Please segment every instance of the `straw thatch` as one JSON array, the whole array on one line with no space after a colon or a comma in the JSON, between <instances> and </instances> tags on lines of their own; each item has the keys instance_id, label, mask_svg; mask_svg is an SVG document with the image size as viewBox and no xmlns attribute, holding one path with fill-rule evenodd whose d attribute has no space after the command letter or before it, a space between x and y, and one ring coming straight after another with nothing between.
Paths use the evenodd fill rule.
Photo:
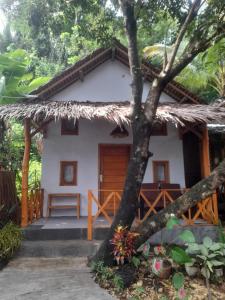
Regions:
<instances>
[{"instance_id":1,"label":"straw thatch","mask_svg":"<svg viewBox=\"0 0 225 300\"><path fill-rule=\"evenodd\" d=\"M0 119L18 119L22 120L29 117L35 121L42 121L50 119L54 119L57 120L65 118L72 119L78 119L82 118L91 120L94 119L103 119L114 122L118 124L126 123L130 122L131 109L129 101L123 102L88 102L66 101L50 101L52 102L32 103L27 104L23 103L20 103L9 105L0 106ZM211 105L189 104L166 103L164 104L160 104L157 110L157 120L160 122L169 122L183 126L187 123L203 123L208 124L210 123L225 124L225 107L219 103Z\"/></svg>"}]
</instances>

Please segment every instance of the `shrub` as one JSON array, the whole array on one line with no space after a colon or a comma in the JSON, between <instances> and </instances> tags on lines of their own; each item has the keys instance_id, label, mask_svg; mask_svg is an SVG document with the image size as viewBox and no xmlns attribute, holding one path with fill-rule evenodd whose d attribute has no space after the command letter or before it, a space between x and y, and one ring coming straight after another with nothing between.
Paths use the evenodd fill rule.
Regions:
<instances>
[{"instance_id":1,"label":"shrub","mask_svg":"<svg viewBox=\"0 0 225 300\"><path fill-rule=\"evenodd\" d=\"M10 222L4 226L0 231L0 260L4 260L5 259L7 260L12 257L16 250L20 247L22 239L22 233L19 227L14 224L11 222Z\"/></svg>"}]
</instances>

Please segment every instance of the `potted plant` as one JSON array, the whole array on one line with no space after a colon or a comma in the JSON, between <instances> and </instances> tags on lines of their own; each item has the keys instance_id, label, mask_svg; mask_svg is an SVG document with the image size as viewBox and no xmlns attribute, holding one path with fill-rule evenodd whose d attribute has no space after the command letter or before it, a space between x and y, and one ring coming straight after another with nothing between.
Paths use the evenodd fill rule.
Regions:
<instances>
[{"instance_id":1,"label":"potted plant","mask_svg":"<svg viewBox=\"0 0 225 300\"><path fill-rule=\"evenodd\" d=\"M127 227L121 226L119 225L115 230L115 232L112 240L110 241L113 246L113 252L114 258L117 264L118 265L122 265L126 262L130 262L133 255L136 253L134 245L135 239L137 238L138 234L134 232L128 231Z\"/></svg>"}]
</instances>

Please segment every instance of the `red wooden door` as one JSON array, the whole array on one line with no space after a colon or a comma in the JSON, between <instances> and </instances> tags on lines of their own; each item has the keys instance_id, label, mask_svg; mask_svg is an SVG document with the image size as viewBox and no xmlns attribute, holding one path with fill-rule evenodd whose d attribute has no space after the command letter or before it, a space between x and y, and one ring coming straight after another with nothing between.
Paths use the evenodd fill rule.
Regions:
<instances>
[{"instance_id":1,"label":"red wooden door","mask_svg":"<svg viewBox=\"0 0 225 300\"><path fill-rule=\"evenodd\" d=\"M100 195L101 203L103 203L110 198L110 199L106 207L108 211L111 211L117 209L119 204L118 194L120 195L122 194L126 174L129 160L130 156L130 145L100 145L100 170L99 174L100 190L101 190ZM117 195L113 194L112 191L118 191Z\"/></svg>"}]
</instances>

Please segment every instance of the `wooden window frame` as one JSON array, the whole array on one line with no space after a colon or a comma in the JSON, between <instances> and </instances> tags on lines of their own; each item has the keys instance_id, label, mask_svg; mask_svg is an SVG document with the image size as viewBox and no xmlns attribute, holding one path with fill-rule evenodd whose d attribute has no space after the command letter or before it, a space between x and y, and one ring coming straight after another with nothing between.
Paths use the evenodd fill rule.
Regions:
<instances>
[{"instance_id":1,"label":"wooden window frame","mask_svg":"<svg viewBox=\"0 0 225 300\"><path fill-rule=\"evenodd\" d=\"M153 179L154 183L170 183L169 168L169 161L152 161L153 169ZM156 172L158 164L159 165L163 165L165 169L165 180L163 181L157 181L157 176Z\"/></svg>"},{"instance_id":2,"label":"wooden window frame","mask_svg":"<svg viewBox=\"0 0 225 300\"><path fill-rule=\"evenodd\" d=\"M79 122L80 121L76 120L75 126L73 130L69 130L67 129L65 124L67 124L65 123L71 120L65 119L61 119L61 135L79 135Z\"/></svg>"},{"instance_id":3,"label":"wooden window frame","mask_svg":"<svg viewBox=\"0 0 225 300\"><path fill-rule=\"evenodd\" d=\"M155 127L155 129L153 124L153 129L151 135L154 136L166 136L168 135L167 128L167 123L166 122L162 123L158 123L154 126L162 126L158 129Z\"/></svg>"},{"instance_id":4,"label":"wooden window frame","mask_svg":"<svg viewBox=\"0 0 225 300\"><path fill-rule=\"evenodd\" d=\"M60 161L60 186L76 186L77 184L77 161ZM64 176L64 169L66 166L70 166L72 165L73 167L73 180L70 182L66 182Z\"/></svg>"}]
</instances>

